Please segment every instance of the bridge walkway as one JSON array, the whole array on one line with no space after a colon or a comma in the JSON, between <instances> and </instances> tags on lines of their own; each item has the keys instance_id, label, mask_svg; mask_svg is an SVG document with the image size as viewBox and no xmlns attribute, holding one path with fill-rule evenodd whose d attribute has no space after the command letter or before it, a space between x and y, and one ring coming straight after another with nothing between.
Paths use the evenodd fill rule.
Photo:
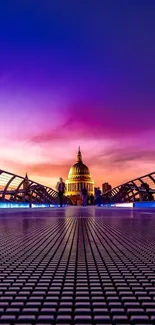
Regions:
<instances>
[{"instance_id":1,"label":"bridge walkway","mask_svg":"<svg viewBox=\"0 0 155 325\"><path fill-rule=\"evenodd\" d=\"M4 211L0 215L0 324L41 324L90 324L94 325L101 324L154 324L155 316L155 216L154 210L144 211L121 209L110 209L90 207L86 208L78 207L69 207L56 209L37 209L18 211L12 210L9 214Z\"/></svg>"}]
</instances>

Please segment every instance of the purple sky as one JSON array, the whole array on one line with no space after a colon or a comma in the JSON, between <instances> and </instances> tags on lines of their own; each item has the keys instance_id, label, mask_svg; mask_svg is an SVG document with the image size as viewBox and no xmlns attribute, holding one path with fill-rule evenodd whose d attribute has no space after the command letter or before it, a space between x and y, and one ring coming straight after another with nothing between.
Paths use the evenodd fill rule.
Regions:
<instances>
[{"instance_id":1,"label":"purple sky","mask_svg":"<svg viewBox=\"0 0 155 325\"><path fill-rule=\"evenodd\" d=\"M29 0L23 1L7 0L1 5L0 16L0 107L1 116L0 123L1 164L0 168L22 175L27 171L31 178L54 187L59 176L66 178L70 167L75 162L78 145L81 146L84 161L90 168L91 174L97 186L105 181L109 181L112 185L116 185L132 178L154 171L155 151L154 139L155 135L155 46L155 2L150 0L146 1L131 0L127 1L103 0L77 1L39 1Z\"/></svg>"}]
</instances>

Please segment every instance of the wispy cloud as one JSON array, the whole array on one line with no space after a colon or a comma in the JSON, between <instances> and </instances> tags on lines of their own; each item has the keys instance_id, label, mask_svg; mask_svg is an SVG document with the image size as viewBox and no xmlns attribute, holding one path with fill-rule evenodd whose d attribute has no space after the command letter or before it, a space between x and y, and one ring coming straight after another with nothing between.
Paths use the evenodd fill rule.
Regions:
<instances>
[{"instance_id":1,"label":"wispy cloud","mask_svg":"<svg viewBox=\"0 0 155 325\"><path fill-rule=\"evenodd\" d=\"M138 152L136 147L130 149L126 148L122 149L116 148L116 150L108 149L101 151L97 153L93 151L89 152L89 160L87 156L83 155L84 163L88 164L92 177L95 179L96 185L101 185L102 182L108 181L114 186L134 178L153 171L154 170L155 154L155 150L139 150ZM26 170L31 178L41 183L41 181L46 185L55 186L56 178L57 180L60 176L66 179L70 168L76 161L76 156L68 155L66 160L61 160L61 151L57 157L57 162L53 163L46 160L46 158L44 162L37 161L33 161L29 162L24 160L17 163L16 159L12 160L5 160L5 168L3 168L21 175L25 175Z\"/></svg>"},{"instance_id":2,"label":"wispy cloud","mask_svg":"<svg viewBox=\"0 0 155 325\"><path fill-rule=\"evenodd\" d=\"M155 154L153 148L154 131L153 126L155 121L151 118L152 136L148 133L150 129L150 124L138 121L136 115L132 115L121 108L117 109L117 114L113 114L112 107L99 103L91 102L78 102L80 104L69 106L60 120L57 114L55 124L53 111L50 115L45 115L43 120L40 118L35 120L35 115L28 112L25 116L24 121L19 125L15 120L7 127L11 130L7 138L2 134L0 141L1 143L1 151L0 155L1 161L1 168L9 170L17 174L24 175L27 170L31 177L39 181L39 177L48 184L54 182L57 178L61 176L66 179L71 165L75 163L76 159L76 152L78 145L82 146L84 162L89 166L92 176L98 185L105 181L110 181L112 185L116 185L146 172L151 172L154 167ZM149 148L146 142L144 151L143 146L145 139L149 139ZM7 117L4 124L2 121L2 127L7 121ZM14 131L18 124L18 130Z\"/></svg>"},{"instance_id":3,"label":"wispy cloud","mask_svg":"<svg viewBox=\"0 0 155 325\"><path fill-rule=\"evenodd\" d=\"M56 128L52 130L48 129L44 132L40 132L32 137L31 141L36 142L49 142L54 140L69 139L71 138L74 139L82 137L86 139L96 139L94 138L103 139L107 138L112 139L131 138L138 137L146 132L150 130L155 130L154 125L152 118L155 117L155 113L151 110L151 114L149 117L144 109L138 117L137 110L135 110L135 114L131 114L129 105L123 108L123 106L117 107L117 113L115 113L113 107L112 107L105 103L101 103L79 102L79 104L69 106L65 116L64 117L64 122L59 124Z\"/></svg>"}]
</instances>

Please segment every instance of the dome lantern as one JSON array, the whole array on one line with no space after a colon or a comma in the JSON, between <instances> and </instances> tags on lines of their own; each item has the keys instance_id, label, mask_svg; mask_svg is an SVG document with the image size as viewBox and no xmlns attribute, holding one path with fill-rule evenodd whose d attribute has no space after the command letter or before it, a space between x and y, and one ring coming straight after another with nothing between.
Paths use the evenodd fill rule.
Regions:
<instances>
[{"instance_id":1,"label":"dome lantern","mask_svg":"<svg viewBox=\"0 0 155 325\"><path fill-rule=\"evenodd\" d=\"M82 155L80 150L80 146L79 145L77 156L77 163L81 163L80 162L82 163Z\"/></svg>"}]
</instances>

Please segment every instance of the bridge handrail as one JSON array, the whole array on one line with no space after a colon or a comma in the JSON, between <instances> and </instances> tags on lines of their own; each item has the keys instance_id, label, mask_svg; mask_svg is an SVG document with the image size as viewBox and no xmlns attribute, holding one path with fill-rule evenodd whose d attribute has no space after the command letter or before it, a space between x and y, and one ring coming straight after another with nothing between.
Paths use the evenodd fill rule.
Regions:
<instances>
[{"instance_id":1,"label":"bridge handrail","mask_svg":"<svg viewBox=\"0 0 155 325\"><path fill-rule=\"evenodd\" d=\"M14 193L11 194L15 194L15 199L17 194L25 191L20 188L21 187L26 179L25 177L15 174L11 172L6 171L2 169L0 169L0 180L2 183L0 186L1 189L0 192L1 193L3 198L5 199L5 195L7 195L7 192L10 196L12 190L16 192ZM45 191L46 193L46 199L50 197L54 199L58 199L58 192L52 188L48 186L44 185L41 184L28 178L29 185L27 191L30 190L33 192L31 193L35 193L35 191L39 191L39 193L42 188L43 192L42 194L45 196ZM13 182L17 182L17 178L19 182L14 185L15 189L13 190L11 187ZM64 195L65 200L67 200L71 203L69 199ZM7 176L10 176L9 180L8 178L7 180ZM9 193L10 190L10 195Z\"/></svg>"}]
</instances>

